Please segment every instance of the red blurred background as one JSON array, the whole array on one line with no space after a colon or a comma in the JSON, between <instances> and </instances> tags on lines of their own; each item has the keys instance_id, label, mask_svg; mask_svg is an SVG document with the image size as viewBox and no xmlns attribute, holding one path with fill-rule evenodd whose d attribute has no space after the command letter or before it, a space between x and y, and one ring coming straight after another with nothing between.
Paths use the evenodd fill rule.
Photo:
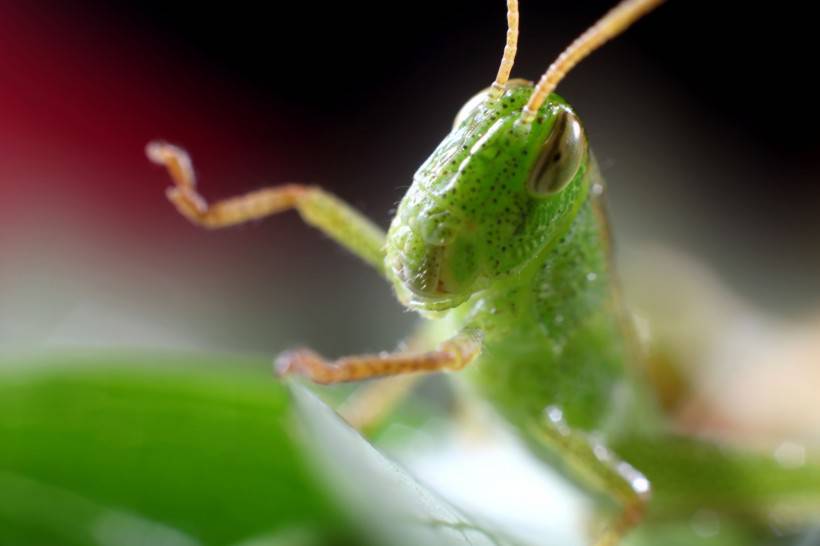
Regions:
<instances>
[{"instance_id":1,"label":"red blurred background","mask_svg":"<svg viewBox=\"0 0 820 546\"><path fill-rule=\"evenodd\" d=\"M387 348L413 323L376 276L290 215L217 233L202 232L180 219L164 199L165 174L144 159L144 143L158 137L183 145L191 151L206 196L215 199L283 180L315 182L351 201L384 226L416 167L443 136L460 104L492 79L504 40L504 7L500 1L388 4L196 7L182 3L0 3L0 343L9 350L65 344L197 348L270 354L296 343L309 343L332 354ZM581 114L612 190L612 214L624 260L631 248L650 240L683 248L712 264L742 295L792 314L813 308L820 285L818 160L820 109L812 76L810 21L799 4L778 11L674 0L578 68L559 90ZM520 56L514 75L534 79L561 49L611 4L595 3L523 2Z\"/></svg>"}]
</instances>

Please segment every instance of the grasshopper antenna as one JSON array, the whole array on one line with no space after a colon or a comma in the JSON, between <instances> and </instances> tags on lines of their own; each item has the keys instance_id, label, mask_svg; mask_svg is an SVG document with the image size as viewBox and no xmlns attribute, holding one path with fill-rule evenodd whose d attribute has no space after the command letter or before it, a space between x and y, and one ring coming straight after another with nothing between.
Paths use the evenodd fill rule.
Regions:
<instances>
[{"instance_id":1,"label":"grasshopper antenna","mask_svg":"<svg viewBox=\"0 0 820 546\"><path fill-rule=\"evenodd\" d=\"M506 41L500 66L495 80L491 86L490 96L497 98L504 92L505 86L509 78L514 62L517 50L517 46L519 31L519 17L518 0L507 0L507 16L508 28L506 36Z\"/></svg>"},{"instance_id":2,"label":"grasshopper antenna","mask_svg":"<svg viewBox=\"0 0 820 546\"><path fill-rule=\"evenodd\" d=\"M538 82L522 114L522 121L528 123L534 120L537 112L548 96L556 87L569 71L588 55L606 42L624 31L640 18L659 6L665 0L624 0L611 10L602 18L574 41L550 66Z\"/></svg>"}]
</instances>

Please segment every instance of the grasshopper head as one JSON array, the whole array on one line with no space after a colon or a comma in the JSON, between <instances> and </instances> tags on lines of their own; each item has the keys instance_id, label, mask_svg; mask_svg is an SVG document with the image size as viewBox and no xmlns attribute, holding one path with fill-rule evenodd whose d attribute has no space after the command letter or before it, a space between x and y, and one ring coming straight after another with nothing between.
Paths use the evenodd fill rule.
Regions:
<instances>
[{"instance_id":1,"label":"grasshopper head","mask_svg":"<svg viewBox=\"0 0 820 546\"><path fill-rule=\"evenodd\" d=\"M519 14L517 0L507 0L508 35L501 63L493 85L469 101L457 116L454 128L416 173L412 185L401 203L388 233L386 263L400 299L410 307L424 312L453 308L496 280L516 274L568 226L587 194L589 153L584 130L571 108L552 92L565 75L586 56L660 4L664 0L623 0L580 36L552 63L536 85L526 81L509 79L517 48Z\"/></svg>"},{"instance_id":2,"label":"grasshopper head","mask_svg":"<svg viewBox=\"0 0 820 546\"><path fill-rule=\"evenodd\" d=\"M403 199L388 233L386 262L400 298L410 307L420 310L441 310L456 306L500 277L513 275L544 248L571 220L586 194L587 181L588 145L581 125L570 106L553 94L529 120L522 120L522 111L534 89L532 83L521 80L507 81L502 93L482 92L465 104L456 119L453 129L416 173L412 185Z\"/></svg>"}]
</instances>

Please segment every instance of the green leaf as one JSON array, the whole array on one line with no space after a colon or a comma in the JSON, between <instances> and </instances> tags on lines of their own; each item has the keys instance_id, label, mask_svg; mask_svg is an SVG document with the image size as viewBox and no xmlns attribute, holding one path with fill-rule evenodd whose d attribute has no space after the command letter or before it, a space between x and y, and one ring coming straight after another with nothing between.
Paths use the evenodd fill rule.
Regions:
<instances>
[{"instance_id":1,"label":"green leaf","mask_svg":"<svg viewBox=\"0 0 820 546\"><path fill-rule=\"evenodd\" d=\"M453 507L415 481L400 467L387 459L310 392L295 384L293 391L301 426L300 430L318 471L344 501L354 519L364 523L370 536L377 538L381 544L416 546L423 544L447 546L472 545L476 546L505 545L513 544L472 521Z\"/></svg>"},{"instance_id":2,"label":"green leaf","mask_svg":"<svg viewBox=\"0 0 820 546\"><path fill-rule=\"evenodd\" d=\"M362 545L508 545L421 486L381 454L304 387L277 383L269 375L248 370L260 362L227 358L218 359L152 355L133 356L102 354L57 356L0 365L0 545L136 545L187 546L202 545L273 546Z\"/></svg>"}]
</instances>

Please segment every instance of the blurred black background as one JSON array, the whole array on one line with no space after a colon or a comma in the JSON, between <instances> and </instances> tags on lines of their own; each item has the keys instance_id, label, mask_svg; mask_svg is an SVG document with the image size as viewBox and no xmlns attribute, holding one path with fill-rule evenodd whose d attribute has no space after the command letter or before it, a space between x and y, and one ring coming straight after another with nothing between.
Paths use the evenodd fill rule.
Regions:
<instances>
[{"instance_id":1,"label":"blurred black background","mask_svg":"<svg viewBox=\"0 0 820 546\"><path fill-rule=\"evenodd\" d=\"M394 3L386 2L302 2L211 4L149 1L134 2L83 2L89 11L155 37L206 70L219 69L225 78L252 86L272 103L321 117L365 117L379 105L406 109L419 102L427 108L436 94L445 99L458 91L465 97L492 78L506 31L503 0ZM584 63L583 72L593 72L631 55L639 56L643 69L679 88L721 123L746 131L756 144L799 158L817 151L819 139L815 126L820 119L814 73L818 51L815 20L809 6L804 2L749 3L672 0ZM615 4L611 1L558 2L549 0L521 1L521 43L515 74L533 80L564 46ZM595 90L602 101L606 98L607 88ZM442 116L454 105L441 104ZM371 113L377 123L388 120ZM431 109L428 118L440 113Z\"/></svg>"},{"instance_id":2,"label":"blurred black background","mask_svg":"<svg viewBox=\"0 0 820 546\"><path fill-rule=\"evenodd\" d=\"M414 93L450 95L441 88L469 93L493 76L493 65L504 39L506 9L502 0L394 3L386 2L311 2L235 3L214 5L150 0L138 2L74 2L137 32L148 32L194 63L221 70L225 78L251 85L271 100L327 116L366 115L372 102L387 102L407 108L402 99ZM647 63L645 67L693 96L720 121L748 131L762 145L795 154L817 150L817 85L813 79L818 48L814 16L805 2L748 3L672 0L590 59L582 70L593 71L631 51ZM516 73L533 80L560 51L539 49L553 44L560 49L615 4L611 1L556 2L547 0L521 1L521 40ZM466 70L477 70L476 81L464 81Z\"/></svg>"}]
</instances>

